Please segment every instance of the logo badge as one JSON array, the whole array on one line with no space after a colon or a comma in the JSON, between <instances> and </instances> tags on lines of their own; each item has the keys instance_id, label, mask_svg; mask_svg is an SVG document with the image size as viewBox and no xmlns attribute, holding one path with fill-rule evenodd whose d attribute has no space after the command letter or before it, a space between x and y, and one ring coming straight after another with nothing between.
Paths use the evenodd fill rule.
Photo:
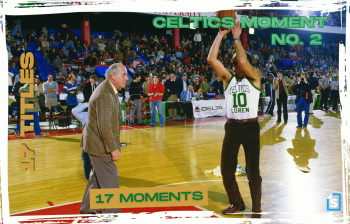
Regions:
<instances>
[{"instance_id":1,"label":"logo badge","mask_svg":"<svg viewBox=\"0 0 350 224\"><path fill-rule=\"evenodd\" d=\"M327 199L327 211L341 211L341 193L334 193L330 195Z\"/></svg>"},{"instance_id":2,"label":"logo badge","mask_svg":"<svg viewBox=\"0 0 350 224\"><path fill-rule=\"evenodd\" d=\"M198 106L195 108L195 112L201 112L199 107Z\"/></svg>"}]
</instances>

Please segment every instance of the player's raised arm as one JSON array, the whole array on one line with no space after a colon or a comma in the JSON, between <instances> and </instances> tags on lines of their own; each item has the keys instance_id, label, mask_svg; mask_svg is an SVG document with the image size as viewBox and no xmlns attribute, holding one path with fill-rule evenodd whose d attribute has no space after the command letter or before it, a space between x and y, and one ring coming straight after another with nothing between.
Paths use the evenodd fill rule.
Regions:
<instances>
[{"instance_id":1,"label":"player's raised arm","mask_svg":"<svg viewBox=\"0 0 350 224\"><path fill-rule=\"evenodd\" d=\"M243 47L239 38L243 29L240 26L240 22L235 21L235 26L232 30L232 33L234 40L236 52L238 66L242 69L245 74L254 80L253 82L259 89L260 87L260 82L261 76L258 70L255 69L249 62L245 51Z\"/></svg>"},{"instance_id":2,"label":"player's raised arm","mask_svg":"<svg viewBox=\"0 0 350 224\"><path fill-rule=\"evenodd\" d=\"M219 50L219 47L223 37L231 31L229 30L222 30L220 31L219 31L216 37L208 55L208 62L212 67L217 76L219 76L223 81L225 86L231 77L231 74L223 65L217 58Z\"/></svg>"}]
</instances>

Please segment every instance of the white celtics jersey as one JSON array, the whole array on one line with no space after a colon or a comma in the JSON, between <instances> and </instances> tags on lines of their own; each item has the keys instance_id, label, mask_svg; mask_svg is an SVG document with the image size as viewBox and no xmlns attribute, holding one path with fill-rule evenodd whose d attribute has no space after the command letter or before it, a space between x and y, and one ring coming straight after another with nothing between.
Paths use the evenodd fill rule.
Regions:
<instances>
[{"instance_id":1,"label":"white celtics jersey","mask_svg":"<svg viewBox=\"0 0 350 224\"><path fill-rule=\"evenodd\" d=\"M225 90L225 97L227 109L227 117L231 119L236 119L238 120L255 118L257 117L260 94L261 90L255 86L252 82L245 77L241 80L237 80L237 79L233 74Z\"/></svg>"}]
</instances>

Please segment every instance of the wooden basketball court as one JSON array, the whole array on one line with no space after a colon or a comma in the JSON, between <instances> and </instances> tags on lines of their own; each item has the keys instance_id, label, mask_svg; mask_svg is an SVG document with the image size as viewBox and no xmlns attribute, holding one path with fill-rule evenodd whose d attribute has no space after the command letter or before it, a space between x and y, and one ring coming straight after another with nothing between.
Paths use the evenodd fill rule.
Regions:
<instances>
[{"instance_id":1,"label":"wooden basketball court","mask_svg":"<svg viewBox=\"0 0 350 224\"><path fill-rule=\"evenodd\" d=\"M331 193L342 193L342 162L340 132L341 123L340 112L322 111L317 110L310 116L308 129L297 129L296 112L290 112L288 124L276 124L277 116L260 116L259 121L261 129L261 150L260 167L262 179L262 202L263 218L296 218L313 216L320 213L327 213L326 200ZM204 172L206 170L212 170L220 165L221 149L224 133L224 126L226 118L208 118L206 119L197 119L192 122L166 122L167 127L141 128L124 126L121 136L121 141L128 143L128 147L122 149L121 160L116 163L119 173L120 188L150 187L163 186L187 186L208 185L209 197L208 205L202 208L218 213L229 206L228 201L221 178ZM84 175L80 144L81 129L59 133L46 133L49 137L18 140L13 135L9 135L8 150L9 154L8 171L10 214L22 214L29 211L74 203L81 201L84 193L87 182ZM248 183L246 175L237 177L241 193L246 205L246 210L229 216L222 216L226 218L241 218L250 217L251 207L251 201ZM29 148L35 151L35 172L22 172L20 165L24 160L20 158L20 143L26 143ZM240 149L238 164L245 168L244 150ZM71 214L78 214L80 209L70 210Z\"/></svg>"}]
</instances>

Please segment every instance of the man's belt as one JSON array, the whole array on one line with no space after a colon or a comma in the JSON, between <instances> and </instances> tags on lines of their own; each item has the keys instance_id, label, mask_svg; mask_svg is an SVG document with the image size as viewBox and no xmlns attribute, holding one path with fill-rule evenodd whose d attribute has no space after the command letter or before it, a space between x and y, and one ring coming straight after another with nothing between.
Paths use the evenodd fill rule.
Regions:
<instances>
[{"instance_id":1,"label":"man's belt","mask_svg":"<svg viewBox=\"0 0 350 224\"><path fill-rule=\"evenodd\" d=\"M227 119L228 122L240 123L244 123L256 121L258 120L257 116L256 118L248 119L239 119L241 120L233 119Z\"/></svg>"}]
</instances>

